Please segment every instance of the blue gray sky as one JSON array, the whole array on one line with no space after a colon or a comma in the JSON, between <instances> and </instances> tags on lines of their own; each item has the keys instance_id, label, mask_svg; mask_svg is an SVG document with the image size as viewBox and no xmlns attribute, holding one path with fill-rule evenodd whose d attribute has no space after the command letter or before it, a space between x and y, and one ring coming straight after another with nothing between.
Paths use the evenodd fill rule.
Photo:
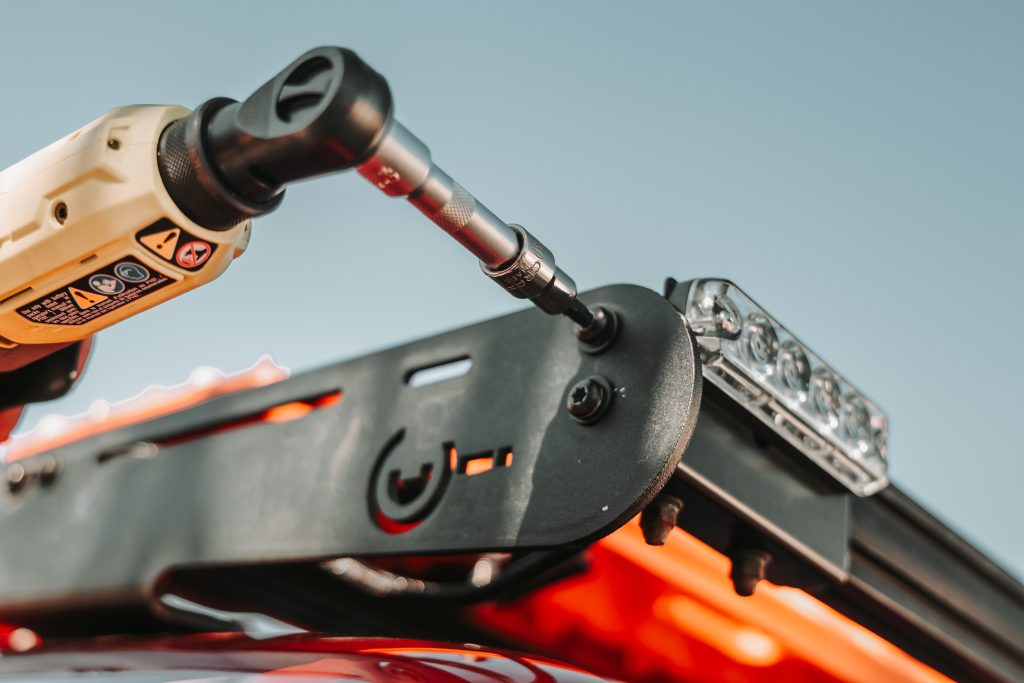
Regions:
<instances>
[{"instance_id":1,"label":"blue gray sky","mask_svg":"<svg viewBox=\"0 0 1024 683\"><path fill-rule=\"evenodd\" d=\"M117 105L143 103L197 104L214 95L243 97L302 52L321 43L351 47L390 80L400 120L430 145L439 164L505 219L525 224L549 245L583 288L624 281L660 288L663 277L725 276L733 279L890 413L892 473L898 484L1019 575L1024 573L1021 422L1024 369L1021 254L1024 247L1024 88L1024 4L1009 1L637 3L289 2L37 2L6 5L0 28L0 168L15 162ZM151 384L178 384L198 365L240 370L265 353L298 371L517 309L516 302L482 278L472 258L404 202L387 199L354 174L296 185L278 212L257 222L249 251L220 280L101 333L87 376L66 399L30 410L22 430L49 412L78 413L98 399L125 399Z\"/></svg>"}]
</instances>

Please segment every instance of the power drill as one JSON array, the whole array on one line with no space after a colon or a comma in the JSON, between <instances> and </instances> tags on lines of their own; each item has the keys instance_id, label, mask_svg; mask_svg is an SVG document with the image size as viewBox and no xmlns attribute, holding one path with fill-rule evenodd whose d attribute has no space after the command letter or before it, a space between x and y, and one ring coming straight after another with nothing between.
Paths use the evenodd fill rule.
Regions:
<instances>
[{"instance_id":1,"label":"power drill","mask_svg":"<svg viewBox=\"0 0 1024 683\"><path fill-rule=\"evenodd\" d=\"M82 342L101 329L215 279L244 251L250 237L251 219L277 209L289 183L352 168L388 195L404 197L478 258L484 273L517 297L529 299L548 314L565 314L579 325L581 338L593 338L609 327L603 311L592 312L576 298L576 285L556 264L551 252L523 227L504 223L433 162L428 147L394 119L392 95L385 79L348 49L321 46L304 54L242 102L226 98L212 98L193 111L177 106L130 106L116 109L0 173L0 412L64 394L81 370Z\"/></svg>"}]
</instances>

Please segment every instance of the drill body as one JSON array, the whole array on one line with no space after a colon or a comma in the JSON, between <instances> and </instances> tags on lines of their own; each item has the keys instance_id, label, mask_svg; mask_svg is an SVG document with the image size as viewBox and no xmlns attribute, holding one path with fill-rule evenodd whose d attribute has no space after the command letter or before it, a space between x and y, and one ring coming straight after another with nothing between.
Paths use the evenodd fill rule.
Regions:
<instances>
[{"instance_id":1,"label":"drill body","mask_svg":"<svg viewBox=\"0 0 1024 683\"><path fill-rule=\"evenodd\" d=\"M0 173L0 348L11 352L15 347L66 344L87 338L99 330L216 278L245 249L250 234L250 221L243 220L228 229L209 230L187 218L169 196L158 168L158 143L165 128L190 114L189 109L173 106L131 106L116 109Z\"/></svg>"}]
</instances>

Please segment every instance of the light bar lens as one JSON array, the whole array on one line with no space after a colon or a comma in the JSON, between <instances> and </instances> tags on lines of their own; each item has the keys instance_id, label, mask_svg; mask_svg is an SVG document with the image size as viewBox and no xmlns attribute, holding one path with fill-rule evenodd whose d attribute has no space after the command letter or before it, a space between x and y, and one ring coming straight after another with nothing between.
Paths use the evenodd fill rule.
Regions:
<instances>
[{"instance_id":1,"label":"light bar lens","mask_svg":"<svg viewBox=\"0 0 1024 683\"><path fill-rule=\"evenodd\" d=\"M887 470L888 419L879 407L855 388L730 281L708 279L693 281L688 294L686 316L700 346L704 378L719 387L857 495L868 496L888 485Z\"/></svg>"}]
</instances>

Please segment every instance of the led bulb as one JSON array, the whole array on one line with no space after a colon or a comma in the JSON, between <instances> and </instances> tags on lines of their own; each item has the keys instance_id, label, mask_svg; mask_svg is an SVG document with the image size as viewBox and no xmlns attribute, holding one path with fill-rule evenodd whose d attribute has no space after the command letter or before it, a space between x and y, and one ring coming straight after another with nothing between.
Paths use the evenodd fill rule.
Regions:
<instances>
[{"instance_id":1,"label":"led bulb","mask_svg":"<svg viewBox=\"0 0 1024 683\"><path fill-rule=\"evenodd\" d=\"M834 375L825 368L818 368L813 372L810 385L810 400L813 407L821 419L833 428L837 425L840 401L840 391Z\"/></svg>"},{"instance_id":2,"label":"led bulb","mask_svg":"<svg viewBox=\"0 0 1024 683\"><path fill-rule=\"evenodd\" d=\"M690 308L689 322L694 331L700 330L698 334L734 339L739 336L742 326L742 318L736 305L728 296L724 287L712 287L706 288Z\"/></svg>"},{"instance_id":3,"label":"led bulb","mask_svg":"<svg viewBox=\"0 0 1024 683\"><path fill-rule=\"evenodd\" d=\"M870 449L873 435L868 410L866 406L858 395L847 395L839 407L839 425L844 436L865 452Z\"/></svg>"},{"instance_id":4,"label":"led bulb","mask_svg":"<svg viewBox=\"0 0 1024 683\"><path fill-rule=\"evenodd\" d=\"M791 393L802 394L808 391L811 373L810 366L806 355L798 343L793 340L788 340L782 345L777 364L779 381L786 390Z\"/></svg>"},{"instance_id":5,"label":"led bulb","mask_svg":"<svg viewBox=\"0 0 1024 683\"><path fill-rule=\"evenodd\" d=\"M756 312L749 315L741 336L746 352L754 363L765 368L773 366L779 350L779 341L773 326L766 316Z\"/></svg>"}]
</instances>

